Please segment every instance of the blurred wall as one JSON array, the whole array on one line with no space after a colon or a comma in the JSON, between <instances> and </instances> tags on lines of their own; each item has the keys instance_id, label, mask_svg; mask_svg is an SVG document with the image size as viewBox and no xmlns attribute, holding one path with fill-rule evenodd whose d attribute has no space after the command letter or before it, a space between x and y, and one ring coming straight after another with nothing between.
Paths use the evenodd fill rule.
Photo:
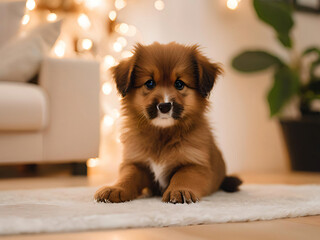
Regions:
<instances>
[{"instance_id":1,"label":"blurred wall","mask_svg":"<svg viewBox=\"0 0 320 240\"><path fill-rule=\"evenodd\" d=\"M157 41L163 43L174 41L187 44L198 43L203 47L203 52L214 61L221 62L224 66L226 75L218 81L211 96L212 106L209 116L212 123L216 139L224 154L228 167L228 172L276 172L287 171L289 167L287 155L277 119L270 119L266 98L267 91L271 86L272 71L257 74L247 75L236 72L230 66L231 57L245 48L263 48L281 54L284 58L288 58L286 51L275 41L273 30L258 20L252 6L252 1L246 0L241 1L238 10L232 11L226 8L226 0L164 0L166 5L164 11L157 11L153 6L154 1L146 0L129 1L129 6L120 13L120 19L130 24L134 24L141 31L143 42L147 44ZM299 13L295 18L297 20L295 32L298 50L309 44L320 44L320 16Z\"/></svg>"}]
</instances>

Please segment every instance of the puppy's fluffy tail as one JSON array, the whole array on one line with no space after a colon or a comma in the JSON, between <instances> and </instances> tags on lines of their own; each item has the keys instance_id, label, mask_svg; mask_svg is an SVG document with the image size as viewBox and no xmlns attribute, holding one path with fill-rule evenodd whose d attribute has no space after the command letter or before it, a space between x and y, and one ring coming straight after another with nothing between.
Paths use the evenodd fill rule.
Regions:
<instances>
[{"instance_id":1,"label":"puppy's fluffy tail","mask_svg":"<svg viewBox=\"0 0 320 240\"><path fill-rule=\"evenodd\" d=\"M222 183L220 187L223 191L228 192L234 192L239 191L239 187L242 183L242 180L240 178L233 176L226 176Z\"/></svg>"}]
</instances>

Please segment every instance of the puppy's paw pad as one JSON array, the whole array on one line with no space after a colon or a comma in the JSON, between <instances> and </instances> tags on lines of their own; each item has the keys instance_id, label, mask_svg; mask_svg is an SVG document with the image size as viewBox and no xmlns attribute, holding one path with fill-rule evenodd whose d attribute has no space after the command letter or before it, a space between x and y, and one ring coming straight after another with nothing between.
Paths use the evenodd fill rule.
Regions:
<instances>
[{"instance_id":1,"label":"puppy's paw pad","mask_svg":"<svg viewBox=\"0 0 320 240\"><path fill-rule=\"evenodd\" d=\"M112 203L118 203L127 201L131 200L135 198L135 196L122 188L116 187L104 187L100 189L95 193L94 198L97 202Z\"/></svg>"},{"instance_id":2,"label":"puppy's paw pad","mask_svg":"<svg viewBox=\"0 0 320 240\"><path fill-rule=\"evenodd\" d=\"M163 195L162 201L176 204L177 203L185 203L189 204L190 203L194 203L199 201L199 198L190 190L167 190Z\"/></svg>"}]
</instances>

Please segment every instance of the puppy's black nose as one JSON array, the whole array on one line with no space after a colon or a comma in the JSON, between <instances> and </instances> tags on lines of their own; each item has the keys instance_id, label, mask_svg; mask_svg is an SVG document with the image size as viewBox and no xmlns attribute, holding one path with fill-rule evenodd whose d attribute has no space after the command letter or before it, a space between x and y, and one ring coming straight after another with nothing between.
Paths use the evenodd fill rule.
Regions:
<instances>
[{"instance_id":1,"label":"puppy's black nose","mask_svg":"<svg viewBox=\"0 0 320 240\"><path fill-rule=\"evenodd\" d=\"M171 109L172 105L169 101L169 103L159 103L158 105L158 109L159 109L161 113L168 113Z\"/></svg>"}]
</instances>

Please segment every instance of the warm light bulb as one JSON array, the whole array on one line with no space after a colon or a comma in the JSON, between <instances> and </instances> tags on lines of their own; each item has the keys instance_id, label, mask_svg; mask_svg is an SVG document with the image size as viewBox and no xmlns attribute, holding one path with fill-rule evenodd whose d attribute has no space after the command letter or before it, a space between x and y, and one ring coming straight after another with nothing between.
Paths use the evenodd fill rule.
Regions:
<instances>
[{"instance_id":1,"label":"warm light bulb","mask_svg":"<svg viewBox=\"0 0 320 240\"><path fill-rule=\"evenodd\" d=\"M22 25L27 25L28 24L30 20L30 16L27 14L23 16L22 21Z\"/></svg>"},{"instance_id":2,"label":"warm light bulb","mask_svg":"<svg viewBox=\"0 0 320 240\"><path fill-rule=\"evenodd\" d=\"M111 21L115 21L115 20L117 16L117 15L116 11L113 10L109 12L109 18Z\"/></svg>"},{"instance_id":3,"label":"warm light bulb","mask_svg":"<svg viewBox=\"0 0 320 240\"><path fill-rule=\"evenodd\" d=\"M119 27L119 29L120 33L125 34L128 32L129 28L128 24L124 23L121 23Z\"/></svg>"},{"instance_id":4,"label":"warm light bulb","mask_svg":"<svg viewBox=\"0 0 320 240\"><path fill-rule=\"evenodd\" d=\"M77 20L78 23L80 27L81 27L86 30L87 30L91 27L91 23L87 15L83 14L80 14Z\"/></svg>"},{"instance_id":5,"label":"warm light bulb","mask_svg":"<svg viewBox=\"0 0 320 240\"><path fill-rule=\"evenodd\" d=\"M121 57L123 58L127 58L133 56L133 53L129 51L124 51L121 53Z\"/></svg>"},{"instance_id":6,"label":"warm light bulb","mask_svg":"<svg viewBox=\"0 0 320 240\"><path fill-rule=\"evenodd\" d=\"M157 0L154 2L154 6L157 10L162 11L164 9L165 5L163 1L161 0Z\"/></svg>"},{"instance_id":7,"label":"warm light bulb","mask_svg":"<svg viewBox=\"0 0 320 240\"><path fill-rule=\"evenodd\" d=\"M81 41L81 45L83 49L88 50L92 48L93 44L92 40L88 39L84 39Z\"/></svg>"},{"instance_id":8,"label":"warm light bulb","mask_svg":"<svg viewBox=\"0 0 320 240\"><path fill-rule=\"evenodd\" d=\"M47 20L50 22L52 22L56 20L57 19L57 15L54 13L49 13L47 16Z\"/></svg>"},{"instance_id":9,"label":"warm light bulb","mask_svg":"<svg viewBox=\"0 0 320 240\"><path fill-rule=\"evenodd\" d=\"M103 84L102 89L102 90L105 95L109 95L112 91L112 85L108 82L107 82Z\"/></svg>"},{"instance_id":10,"label":"warm light bulb","mask_svg":"<svg viewBox=\"0 0 320 240\"><path fill-rule=\"evenodd\" d=\"M91 10L95 9L96 8L97 8L102 5L102 0L84 0L84 3L85 7Z\"/></svg>"},{"instance_id":11,"label":"warm light bulb","mask_svg":"<svg viewBox=\"0 0 320 240\"><path fill-rule=\"evenodd\" d=\"M239 4L240 0L228 0L227 3L227 7L231 10L235 10L238 6L238 2Z\"/></svg>"},{"instance_id":12,"label":"warm light bulb","mask_svg":"<svg viewBox=\"0 0 320 240\"><path fill-rule=\"evenodd\" d=\"M119 10L125 7L127 4L125 0L116 0L114 4L117 10Z\"/></svg>"},{"instance_id":13,"label":"warm light bulb","mask_svg":"<svg viewBox=\"0 0 320 240\"><path fill-rule=\"evenodd\" d=\"M106 55L104 58L103 65L105 69L106 70L115 65L116 63L116 61L114 57L110 55Z\"/></svg>"},{"instance_id":14,"label":"warm light bulb","mask_svg":"<svg viewBox=\"0 0 320 240\"><path fill-rule=\"evenodd\" d=\"M88 159L86 163L87 167L91 167L89 168L95 167L99 165L99 158L91 158L89 159Z\"/></svg>"},{"instance_id":15,"label":"warm light bulb","mask_svg":"<svg viewBox=\"0 0 320 240\"><path fill-rule=\"evenodd\" d=\"M118 37L117 40L117 42L121 44L122 47L125 47L127 45L127 41L126 38L122 37Z\"/></svg>"},{"instance_id":16,"label":"warm light bulb","mask_svg":"<svg viewBox=\"0 0 320 240\"><path fill-rule=\"evenodd\" d=\"M114 123L114 119L110 116L106 115L105 117L104 115L103 124L108 127L109 127L113 125Z\"/></svg>"},{"instance_id":17,"label":"warm light bulb","mask_svg":"<svg viewBox=\"0 0 320 240\"><path fill-rule=\"evenodd\" d=\"M120 52L122 50L122 46L121 43L117 42L116 41L113 45L113 48L115 52Z\"/></svg>"},{"instance_id":18,"label":"warm light bulb","mask_svg":"<svg viewBox=\"0 0 320 240\"><path fill-rule=\"evenodd\" d=\"M60 40L59 40L56 45L54 49L54 52L56 56L61 58L62 57L63 57L65 53L66 43L64 41Z\"/></svg>"},{"instance_id":19,"label":"warm light bulb","mask_svg":"<svg viewBox=\"0 0 320 240\"><path fill-rule=\"evenodd\" d=\"M35 0L28 0L26 3L26 8L30 11L34 10L36 6L36 4Z\"/></svg>"}]
</instances>

